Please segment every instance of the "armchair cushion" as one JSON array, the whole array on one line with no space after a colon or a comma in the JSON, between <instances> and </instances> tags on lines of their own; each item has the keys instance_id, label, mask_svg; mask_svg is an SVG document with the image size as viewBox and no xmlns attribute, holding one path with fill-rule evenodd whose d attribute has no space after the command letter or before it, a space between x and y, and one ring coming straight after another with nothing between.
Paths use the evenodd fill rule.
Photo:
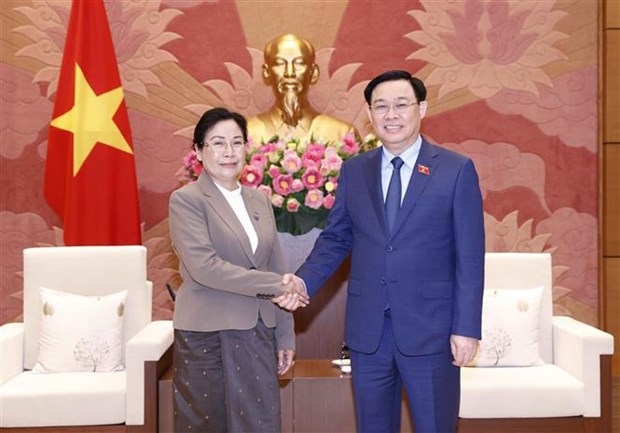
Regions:
<instances>
[{"instance_id":1,"label":"armchair cushion","mask_svg":"<svg viewBox=\"0 0 620 433\"><path fill-rule=\"evenodd\" d=\"M541 303L543 294L543 286L527 289L503 289L499 290L491 288L484 290L482 322L482 337L478 352L470 366L483 367L513 367L539 365L543 364L540 354L539 336Z\"/></svg>"},{"instance_id":2,"label":"armchair cushion","mask_svg":"<svg viewBox=\"0 0 620 433\"><path fill-rule=\"evenodd\" d=\"M94 374L81 372L73 373L38 374L30 371L22 373L0 387L0 406L2 426L9 427L20 427L90 425L120 424L125 422L126 378L126 371Z\"/></svg>"},{"instance_id":3,"label":"armchair cushion","mask_svg":"<svg viewBox=\"0 0 620 433\"><path fill-rule=\"evenodd\" d=\"M127 291L99 296L85 296L41 287L41 324L38 361L32 371L43 373L68 372L103 372L118 371L124 369L122 364L123 342L122 334L125 305Z\"/></svg>"},{"instance_id":4,"label":"armchair cushion","mask_svg":"<svg viewBox=\"0 0 620 433\"><path fill-rule=\"evenodd\" d=\"M461 369L461 402L459 416L463 418L529 418L579 416L584 415L584 383L556 365L544 365L528 367L474 368L466 367Z\"/></svg>"}]
</instances>

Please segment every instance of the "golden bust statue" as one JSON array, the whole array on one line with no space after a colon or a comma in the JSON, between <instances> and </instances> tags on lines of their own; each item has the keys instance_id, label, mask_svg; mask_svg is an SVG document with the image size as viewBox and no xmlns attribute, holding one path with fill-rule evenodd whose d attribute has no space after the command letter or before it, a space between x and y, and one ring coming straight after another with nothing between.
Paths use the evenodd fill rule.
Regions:
<instances>
[{"instance_id":1,"label":"golden bust statue","mask_svg":"<svg viewBox=\"0 0 620 433\"><path fill-rule=\"evenodd\" d=\"M271 86L276 99L275 106L268 111L248 118L248 132L254 142L266 142L276 135L281 137L290 136L298 137L302 140L308 140L312 137L329 141L340 141L349 132L357 133L353 126L330 116L316 112L309 103L307 97L310 86L319 80L319 68L315 61L315 51L313 46L306 40L293 34L284 34L267 43L264 50L264 63L262 67L262 73L265 83Z\"/></svg>"}]
</instances>

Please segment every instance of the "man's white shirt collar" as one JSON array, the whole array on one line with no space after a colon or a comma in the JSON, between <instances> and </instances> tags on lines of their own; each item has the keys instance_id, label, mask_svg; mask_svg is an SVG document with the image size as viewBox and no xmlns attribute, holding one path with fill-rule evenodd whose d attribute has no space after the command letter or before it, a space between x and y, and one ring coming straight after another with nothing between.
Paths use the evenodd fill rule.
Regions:
<instances>
[{"instance_id":1,"label":"man's white shirt collar","mask_svg":"<svg viewBox=\"0 0 620 433\"><path fill-rule=\"evenodd\" d=\"M410 147L406 149L403 153L399 155L407 167L412 170L415 164L419 154L421 148L422 140L421 134L418 137ZM393 154L388 151L385 146L383 146L382 169L387 168L391 161L396 155Z\"/></svg>"}]
</instances>

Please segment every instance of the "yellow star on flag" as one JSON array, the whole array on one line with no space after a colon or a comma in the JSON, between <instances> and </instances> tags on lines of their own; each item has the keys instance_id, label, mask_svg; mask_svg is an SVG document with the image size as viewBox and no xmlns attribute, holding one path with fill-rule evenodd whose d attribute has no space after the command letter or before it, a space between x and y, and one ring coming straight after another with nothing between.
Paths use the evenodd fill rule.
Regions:
<instances>
[{"instance_id":1,"label":"yellow star on flag","mask_svg":"<svg viewBox=\"0 0 620 433\"><path fill-rule=\"evenodd\" d=\"M97 143L103 144L131 154L134 153L116 124L113 118L124 98L122 87L118 87L100 95L96 95L87 80L78 64L76 62L75 83L75 97L74 104L71 110L57 117L51 121L51 125L57 128L68 131L73 133L73 176L76 176L85 161Z\"/></svg>"}]
</instances>

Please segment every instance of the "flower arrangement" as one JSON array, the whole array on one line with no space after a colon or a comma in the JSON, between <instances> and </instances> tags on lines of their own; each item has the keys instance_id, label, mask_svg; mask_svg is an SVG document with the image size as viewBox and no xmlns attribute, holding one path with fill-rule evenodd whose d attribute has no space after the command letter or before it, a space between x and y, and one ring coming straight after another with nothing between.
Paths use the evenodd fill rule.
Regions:
<instances>
[{"instance_id":1,"label":"flower arrangement","mask_svg":"<svg viewBox=\"0 0 620 433\"><path fill-rule=\"evenodd\" d=\"M181 168L174 174L179 180L183 184L185 184L193 182L197 180L203 168L201 163L198 161L196 153L194 150L190 150L183 158L183 164Z\"/></svg>"},{"instance_id":2,"label":"flower arrangement","mask_svg":"<svg viewBox=\"0 0 620 433\"><path fill-rule=\"evenodd\" d=\"M353 133L348 133L340 142L330 143L313 139L306 143L295 137L283 138L276 136L264 143L250 143L246 156L246 164L240 176L240 182L246 186L256 188L268 196L273 207L278 231L298 235L306 233L313 228L324 228L328 214L334 203L340 169L344 161L369 148L375 147L379 139L369 135L363 142L359 141ZM202 169L197 160L194 152L190 151L184 158L182 167L176 174L185 183L197 179Z\"/></svg>"}]
</instances>

